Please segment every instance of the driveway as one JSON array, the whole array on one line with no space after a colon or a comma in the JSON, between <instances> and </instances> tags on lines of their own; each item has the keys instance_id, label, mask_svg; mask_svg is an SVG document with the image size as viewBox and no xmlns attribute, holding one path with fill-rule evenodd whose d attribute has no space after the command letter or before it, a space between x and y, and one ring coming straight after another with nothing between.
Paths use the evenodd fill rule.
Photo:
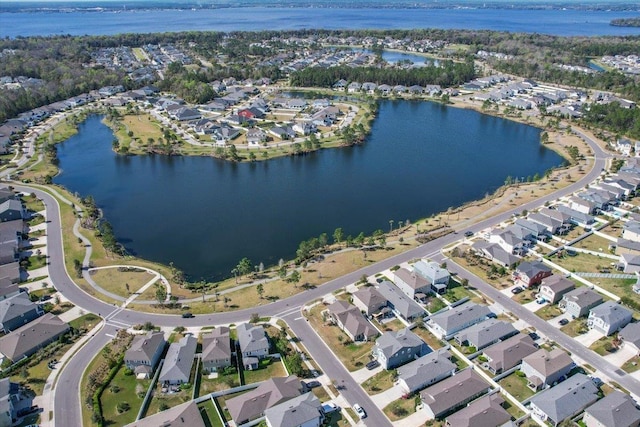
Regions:
<instances>
[{"instance_id":1,"label":"driveway","mask_svg":"<svg viewBox=\"0 0 640 427\"><path fill-rule=\"evenodd\" d=\"M574 339L582 344L586 347L589 347L595 342L604 336L603 334L599 332L594 329L590 329L587 333L576 336Z\"/></svg>"},{"instance_id":2,"label":"driveway","mask_svg":"<svg viewBox=\"0 0 640 427\"><path fill-rule=\"evenodd\" d=\"M565 319L569 321L569 322L572 321L571 315L564 313L548 320L547 322L551 325L559 329L562 325L561 326L559 322L563 319Z\"/></svg>"},{"instance_id":3,"label":"driveway","mask_svg":"<svg viewBox=\"0 0 640 427\"><path fill-rule=\"evenodd\" d=\"M370 397L376 406L382 410L385 407L390 403L401 398L405 394L399 385L394 385L392 388Z\"/></svg>"},{"instance_id":4,"label":"driveway","mask_svg":"<svg viewBox=\"0 0 640 427\"><path fill-rule=\"evenodd\" d=\"M365 381L383 370L383 368L381 365L372 370L369 370L365 367L351 373L354 380L360 384L361 384Z\"/></svg>"},{"instance_id":5,"label":"driveway","mask_svg":"<svg viewBox=\"0 0 640 427\"><path fill-rule=\"evenodd\" d=\"M604 359L616 366L622 366L625 362L633 357L637 354L636 351L629 346L622 345L620 349L613 353L604 356Z\"/></svg>"},{"instance_id":6,"label":"driveway","mask_svg":"<svg viewBox=\"0 0 640 427\"><path fill-rule=\"evenodd\" d=\"M430 419L425 409L422 407L416 411L416 412L401 420L393 422L393 425L397 427L420 427L424 425L426 421Z\"/></svg>"},{"instance_id":7,"label":"driveway","mask_svg":"<svg viewBox=\"0 0 640 427\"><path fill-rule=\"evenodd\" d=\"M538 304L535 300L528 303L521 305L524 307L528 310L534 313L549 304L545 301L543 304Z\"/></svg>"}]
</instances>

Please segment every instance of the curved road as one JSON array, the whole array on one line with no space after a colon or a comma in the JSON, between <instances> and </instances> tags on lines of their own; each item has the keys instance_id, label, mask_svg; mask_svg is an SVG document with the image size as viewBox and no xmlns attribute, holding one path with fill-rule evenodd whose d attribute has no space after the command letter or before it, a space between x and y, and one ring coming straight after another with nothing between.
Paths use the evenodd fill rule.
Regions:
<instances>
[{"instance_id":1,"label":"curved road","mask_svg":"<svg viewBox=\"0 0 640 427\"><path fill-rule=\"evenodd\" d=\"M345 388L342 393L351 404L360 403L368 413L366 424L370 426L390 426L388 419L377 409L368 396L333 356L327 352L325 344L300 315L300 309L308 302L358 281L363 274L368 276L414 258L432 257L439 253L441 248L459 239L458 234L450 234L403 253L330 281L316 288L270 304L240 311L200 315L187 319L174 315L150 314L119 308L101 301L84 292L71 279L65 268L59 205L57 200L46 192L34 188L16 185L16 190L32 192L44 201L49 223L47 227L50 278L60 292L74 304L87 311L99 314L106 319L106 326L73 357L63 369L55 386L56 390L78 390L83 371L89 362L100 350L118 328L150 321L156 325L169 327L184 326L190 327L208 325L245 322L253 312L263 316L278 316L286 318L292 329L316 360L325 374L332 378L344 378ZM578 181L549 195L477 223L458 232L469 231L476 232L508 219L515 213L520 213L523 209L532 210L545 203L579 190L600 175L609 156L593 140L577 132L590 145L595 157L593 168ZM55 423L59 426L82 425L79 396L55 393ZM640 394L640 387L633 384L628 389L636 394ZM594 360L593 367L600 366ZM487 296L493 297L488 289Z\"/></svg>"}]
</instances>

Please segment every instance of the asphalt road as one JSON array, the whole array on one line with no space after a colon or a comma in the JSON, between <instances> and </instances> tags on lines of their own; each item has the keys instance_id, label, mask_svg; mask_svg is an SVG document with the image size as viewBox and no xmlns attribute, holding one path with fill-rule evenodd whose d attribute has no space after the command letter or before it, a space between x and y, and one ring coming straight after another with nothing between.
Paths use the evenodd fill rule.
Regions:
<instances>
[{"instance_id":1,"label":"asphalt road","mask_svg":"<svg viewBox=\"0 0 640 427\"><path fill-rule=\"evenodd\" d=\"M34 193L44 201L47 212L48 226L47 230L50 278L58 290L73 303L87 311L111 318L108 322L104 332L97 334L65 366L56 386L54 421L59 426L81 425L79 396L56 392L63 390L78 390L82 371L108 340L106 333L112 334L115 329L149 321L159 326L198 326L244 322L254 313L264 316L285 316L290 319L293 313L299 313L300 308L308 302L358 281L364 275L369 276L401 263L415 258L436 256L443 247L461 238L458 234L450 234L403 253L330 281L317 288L303 292L292 297L254 308L232 312L199 315L188 320L176 315L149 314L115 307L89 295L74 284L65 268L58 201L43 191L18 185L15 189ZM292 329L305 345L322 370L331 377L344 379L346 388L342 393L351 404L360 403L370 415L366 422L368 426L389 425L388 421L335 357L325 349L324 344L303 320L294 318ZM508 219L515 213L519 213L525 209L530 210L580 189L597 177L605 166L608 154L603 152L595 142L587 140L595 155L595 166L578 181L545 197L482 221L472 226L456 231L460 233L468 231L476 232ZM601 357L593 361L588 356L584 359L598 369L603 364ZM569 340L568 349L576 346ZM620 380L621 386L629 381ZM609 368L604 364L603 373ZM481 284L476 284L481 291Z\"/></svg>"}]
</instances>

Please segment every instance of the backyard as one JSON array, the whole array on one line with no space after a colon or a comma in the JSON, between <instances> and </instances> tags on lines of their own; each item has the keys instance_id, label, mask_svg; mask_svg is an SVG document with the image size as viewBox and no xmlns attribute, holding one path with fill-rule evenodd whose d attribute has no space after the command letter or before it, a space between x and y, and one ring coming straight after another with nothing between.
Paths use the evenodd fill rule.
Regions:
<instances>
[{"instance_id":1,"label":"backyard","mask_svg":"<svg viewBox=\"0 0 640 427\"><path fill-rule=\"evenodd\" d=\"M281 361L275 358L260 359L258 369L254 370L244 370L243 374L244 376L244 383L247 384L255 383L264 381L270 378L286 376L286 372Z\"/></svg>"},{"instance_id":2,"label":"backyard","mask_svg":"<svg viewBox=\"0 0 640 427\"><path fill-rule=\"evenodd\" d=\"M526 377L518 375L519 370L499 380L498 384L503 387L505 391L521 402L526 399L534 395L534 393L527 385L527 381Z\"/></svg>"}]
</instances>

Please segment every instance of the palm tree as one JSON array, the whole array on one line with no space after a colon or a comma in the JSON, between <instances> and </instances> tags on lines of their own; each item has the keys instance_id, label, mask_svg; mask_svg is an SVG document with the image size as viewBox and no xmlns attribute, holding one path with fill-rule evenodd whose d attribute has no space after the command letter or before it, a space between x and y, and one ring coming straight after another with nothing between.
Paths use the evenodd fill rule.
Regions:
<instances>
[{"instance_id":1,"label":"palm tree","mask_svg":"<svg viewBox=\"0 0 640 427\"><path fill-rule=\"evenodd\" d=\"M393 226L394 220L390 219L392 220L389 220L390 229L390 233L392 232L393 228Z\"/></svg>"}]
</instances>

